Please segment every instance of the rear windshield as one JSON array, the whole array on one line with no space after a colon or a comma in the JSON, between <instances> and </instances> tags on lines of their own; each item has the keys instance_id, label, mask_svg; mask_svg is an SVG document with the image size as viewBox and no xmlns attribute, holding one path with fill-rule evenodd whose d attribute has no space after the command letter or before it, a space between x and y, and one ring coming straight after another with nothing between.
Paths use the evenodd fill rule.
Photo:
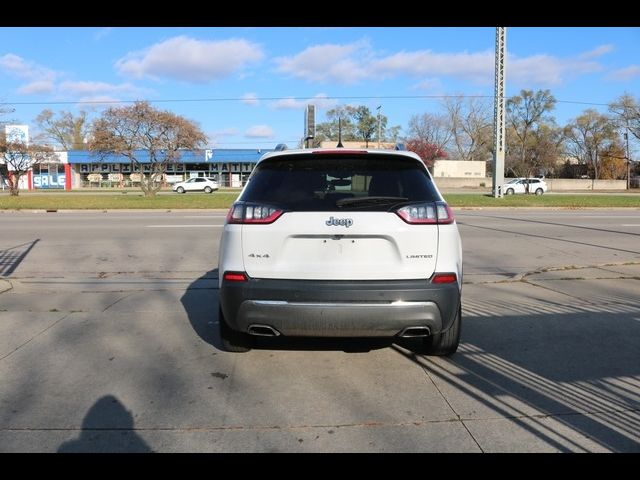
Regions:
<instances>
[{"instance_id":1,"label":"rear windshield","mask_svg":"<svg viewBox=\"0 0 640 480\"><path fill-rule=\"evenodd\" d=\"M303 154L277 157L260 162L250 177L248 184L239 200L272 205L286 210L307 211L339 211L348 210L371 211L385 211L407 203L442 200L425 170L416 160L396 155L362 154L329 155L325 154L315 155Z\"/></svg>"}]
</instances>

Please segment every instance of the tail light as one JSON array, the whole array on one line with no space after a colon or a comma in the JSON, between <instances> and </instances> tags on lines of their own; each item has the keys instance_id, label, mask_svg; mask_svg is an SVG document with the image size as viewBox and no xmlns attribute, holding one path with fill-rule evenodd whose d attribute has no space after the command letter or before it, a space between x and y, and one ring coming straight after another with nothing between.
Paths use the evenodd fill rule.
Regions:
<instances>
[{"instance_id":1,"label":"tail light","mask_svg":"<svg viewBox=\"0 0 640 480\"><path fill-rule=\"evenodd\" d=\"M395 213L407 223L412 224L451 224L454 220L454 216L449 206L444 202L427 202L408 205L397 210Z\"/></svg>"},{"instance_id":2,"label":"tail light","mask_svg":"<svg viewBox=\"0 0 640 480\"><path fill-rule=\"evenodd\" d=\"M257 204L252 204L236 203L231 208L227 216L227 223L234 224L269 224L274 222L282 215L283 211L272 206Z\"/></svg>"}]
</instances>

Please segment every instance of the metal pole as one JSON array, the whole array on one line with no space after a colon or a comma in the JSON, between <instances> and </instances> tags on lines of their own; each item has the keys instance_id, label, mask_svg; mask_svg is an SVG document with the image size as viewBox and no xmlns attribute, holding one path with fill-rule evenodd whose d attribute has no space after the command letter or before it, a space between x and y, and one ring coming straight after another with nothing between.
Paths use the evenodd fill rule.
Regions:
<instances>
[{"instance_id":1,"label":"metal pole","mask_svg":"<svg viewBox=\"0 0 640 480\"><path fill-rule=\"evenodd\" d=\"M628 135L629 131L628 118L626 126L627 130L624 135L625 136L626 146L627 171L627 180L626 189L629 190L630 186L631 162L629 148L629 140Z\"/></svg>"},{"instance_id":2,"label":"metal pole","mask_svg":"<svg viewBox=\"0 0 640 480\"><path fill-rule=\"evenodd\" d=\"M496 34L495 59L495 79L494 102L494 150L493 173L493 194L494 198L499 198L503 197L502 186L504 179L505 139L505 87L506 59L505 55L506 45L506 27L496 27Z\"/></svg>"},{"instance_id":3,"label":"metal pole","mask_svg":"<svg viewBox=\"0 0 640 480\"><path fill-rule=\"evenodd\" d=\"M377 106L377 113L378 131L377 148L380 149L381 147L381 116L380 112L381 106Z\"/></svg>"}]
</instances>

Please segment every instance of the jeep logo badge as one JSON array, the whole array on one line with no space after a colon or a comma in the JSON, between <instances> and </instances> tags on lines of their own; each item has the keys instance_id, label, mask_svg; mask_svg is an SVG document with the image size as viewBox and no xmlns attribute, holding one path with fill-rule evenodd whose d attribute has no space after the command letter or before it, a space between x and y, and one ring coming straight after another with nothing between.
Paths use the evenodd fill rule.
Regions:
<instances>
[{"instance_id":1,"label":"jeep logo badge","mask_svg":"<svg viewBox=\"0 0 640 480\"><path fill-rule=\"evenodd\" d=\"M325 222L327 226L344 226L348 228L349 227L353 224L353 220L349 218L335 218L332 216Z\"/></svg>"}]
</instances>

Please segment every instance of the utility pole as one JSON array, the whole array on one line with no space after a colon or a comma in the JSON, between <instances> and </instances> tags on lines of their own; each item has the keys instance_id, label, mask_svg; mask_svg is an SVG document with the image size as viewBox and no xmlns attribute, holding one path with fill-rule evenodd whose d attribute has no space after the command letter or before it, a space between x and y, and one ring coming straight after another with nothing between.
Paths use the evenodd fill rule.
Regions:
<instances>
[{"instance_id":1,"label":"utility pole","mask_svg":"<svg viewBox=\"0 0 640 480\"><path fill-rule=\"evenodd\" d=\"M381 106L377 106L377 125L378 129L377 140L377 148L380 149L381 147L381 114L380 112Z\"/></svg>"},{"instance_id":2,"label":"utility pole","mask_svg":"<svg viewBox=\"0 0 640 480\"><path fill-rule=\"evenodd\" d=\"M626 130L624 134L624 136L626 144L626 149L627 171L627 180L626 189L629 190L631 185L630 182L631 167L631 163L629 147L629 140L628 136L629 130L629 126L628 117L626 120Z\"/></svg>"},{"instance_id":3,"label":"utility pole","mask_svg":"<svg viewBox=\"0 0 640 480\"><path fill-rule=\"evenodd\" d=\"M494 150L493 173L493 194L494 198L499 198L503 197L502 186L504 179L505 141L505 84L506 62L505 49L506 51L506 27L496 27L495 64L494 116Z\"/></svg>"}]
</instances>

